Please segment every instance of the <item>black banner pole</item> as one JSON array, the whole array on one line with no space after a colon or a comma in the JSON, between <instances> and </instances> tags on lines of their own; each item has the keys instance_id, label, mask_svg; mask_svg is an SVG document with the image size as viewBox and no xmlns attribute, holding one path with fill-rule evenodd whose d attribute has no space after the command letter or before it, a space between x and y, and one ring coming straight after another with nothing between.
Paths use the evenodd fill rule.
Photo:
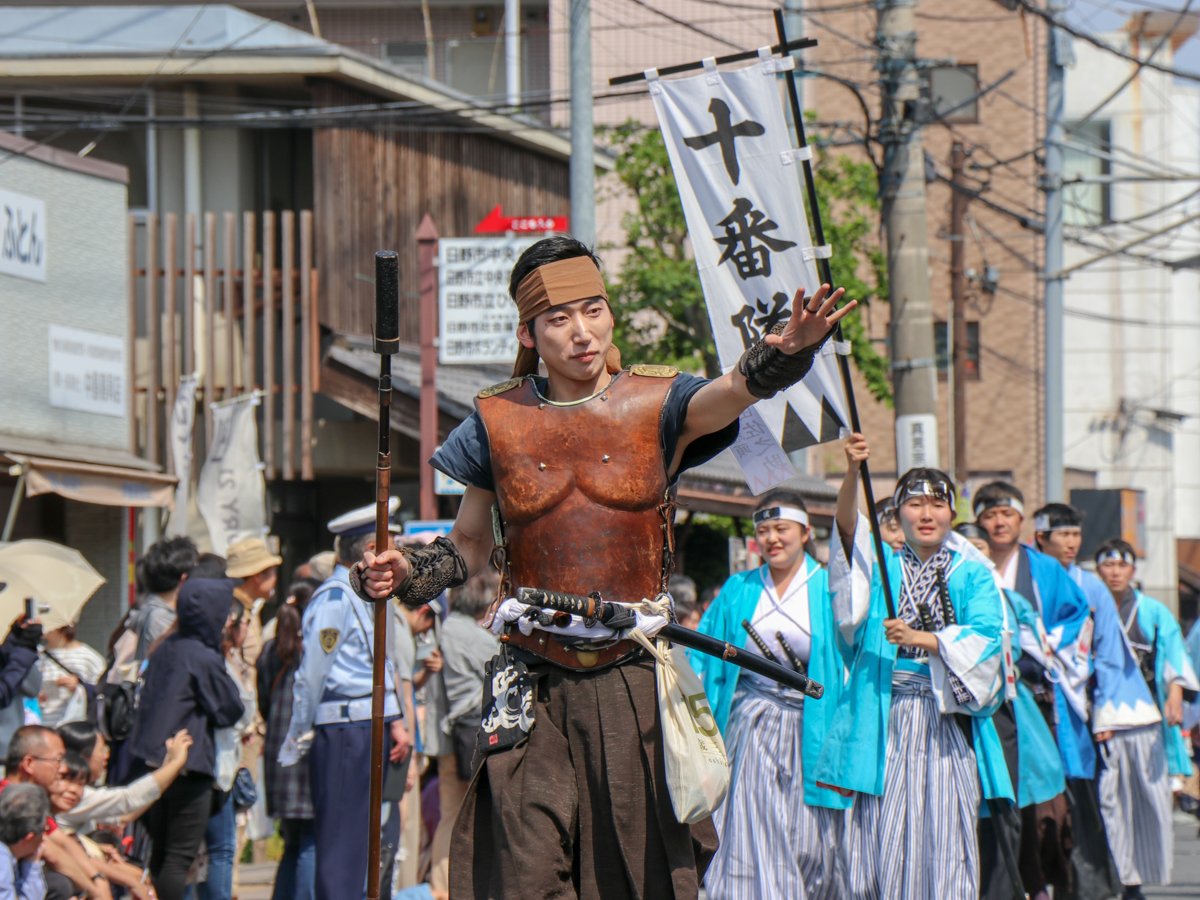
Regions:
<instances>
[{"instance_id":1,"label":"black banner pole","mask_svg":"<svg viewBox=\"0 0 1200 900\"><path fill-rule=\"evenodd\" d=\"M889 576L884 562L883 543L875 508L875 501L868 465L865 460L861 465L860 472L886 605L888 618L896 618ZM809 209L812 221L815 245L819 247L826 244L812 168L811 158L802 162L807 191ZM848 357L838 352L837 357L845 392L852 431L861 433L861 429ZM786 81L791 110L799 147L807 147L802 113L795 81L795 69L787 73ZM788 46L783 10L775 9L774 16L780 45ZM827 258L818 258L816 262L821 281L833 288L830 266ZM835 326L834 337L838 342L844 341L839 321Z\"/></svg>"}]
</instances>

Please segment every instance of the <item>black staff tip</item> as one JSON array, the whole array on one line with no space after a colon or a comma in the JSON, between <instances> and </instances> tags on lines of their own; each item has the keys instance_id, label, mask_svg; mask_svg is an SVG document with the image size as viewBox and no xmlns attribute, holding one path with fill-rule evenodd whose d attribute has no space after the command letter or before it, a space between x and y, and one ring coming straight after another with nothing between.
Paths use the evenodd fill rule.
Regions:
<instances>
[{"instance_id":1,"label":"black staff tip","mask_svg":"<svg viewBox=\"0 0 1200 900\"><path fill-rule=\"evenodd\" d=\"M394 251L380 251L375 254L375 285L376 303L375 332L376 352L396 353L399 336L398 285L398 254Z\"/></svg>"}]
</instances>

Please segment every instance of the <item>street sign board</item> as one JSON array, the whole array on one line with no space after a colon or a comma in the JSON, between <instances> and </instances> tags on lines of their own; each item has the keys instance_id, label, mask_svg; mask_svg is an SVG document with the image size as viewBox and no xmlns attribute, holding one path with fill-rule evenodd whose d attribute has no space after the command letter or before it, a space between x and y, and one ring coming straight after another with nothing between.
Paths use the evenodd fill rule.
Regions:
<instances>
[{"instance_id":1,"label":"street sign board","mask_svg":"<svg viewBox=\"0 0 1200 900\"><path fill-rule=\"evenodd\" d=\"M465 485L457 481L439 470L434 469L434 491L436 495L461 495L465 493Z\"/></svg>"},{"instance_id":2,"label":"street sign board","mask_svg":"<svg viewBox=\"0 0 1200 900\"><path fill-rule=\"evenodd\" d=\"M521 233L555 231L564 232L568 230L568 218L564 216L524 216L520 217L504 216L501 205L496 205L474 229L476 234L495 233Z\"/></svg>"},{"instance_id":3,"label":"street sign board","mask_svg":"<svg viewBox=\"0 0 1200 900\"><path fill-rule=\"evenodd\" d=\"M519 346L516 336L519 313L507 290L513 266L522 252L540 238L531 235L522 237L477 238L443 238L438 242L439 304L439 363L444 364L512 364Z\"/></svg>"}]
</instances>

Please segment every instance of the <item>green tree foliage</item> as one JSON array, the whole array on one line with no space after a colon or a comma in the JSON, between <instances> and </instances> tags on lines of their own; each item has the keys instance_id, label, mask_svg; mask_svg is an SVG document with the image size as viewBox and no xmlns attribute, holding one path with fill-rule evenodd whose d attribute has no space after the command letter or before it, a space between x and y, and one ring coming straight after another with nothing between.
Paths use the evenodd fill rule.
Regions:
<instances>
[{"instance_id":1,"label":"green tree foliage","mask_svg":"<svg viewBox=\"0 0 1200 900\"><path fill-rule=\"evenodd\" d=\"M721 373L696 267L690 252L685 218L661 131L632 121L602 131L617 154L616 174L623 188L634 198L635 208L623 217L625 255L617 283L608 285L618 323L615 338L626 362L670 362L692 370L702 368L709 378ZM878 212L875 175L871 164L820 152L816 169L817 188L824 215L826 239L836 250L830 264L835 285L846 287L847 296L859 298L860 309L875 299L886 299L886 262L875 237ZM892 403L887 362L869 343L859 309L843 320L844 335L853 342L853 358L877 400Z\"/></svg>"}]
</instances>

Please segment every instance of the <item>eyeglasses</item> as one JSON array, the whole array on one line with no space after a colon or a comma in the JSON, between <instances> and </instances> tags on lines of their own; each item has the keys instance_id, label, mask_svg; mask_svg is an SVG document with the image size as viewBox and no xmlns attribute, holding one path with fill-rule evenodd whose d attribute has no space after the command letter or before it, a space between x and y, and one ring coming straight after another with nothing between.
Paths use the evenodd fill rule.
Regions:
<instances>
[{"instance_id":1,"label":"eyeglasses","mask_svg":"<svg viewBox=\"0 0 1200 900\"><path fill-rule=\"evenodd\" d=\"M55 763L57 765L63 764L66 756L52 757L31 756L32 759L40 761L46 761Z\"/></svg>"}]
</instances>

